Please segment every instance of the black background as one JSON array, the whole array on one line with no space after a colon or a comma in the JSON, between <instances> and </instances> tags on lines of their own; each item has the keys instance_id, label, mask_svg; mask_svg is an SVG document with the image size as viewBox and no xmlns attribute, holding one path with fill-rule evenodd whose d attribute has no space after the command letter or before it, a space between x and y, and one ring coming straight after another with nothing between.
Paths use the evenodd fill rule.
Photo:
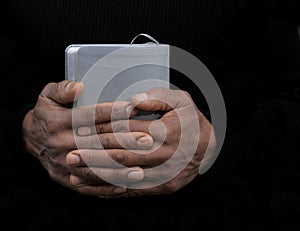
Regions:
<instances>
[{"instance_id":1,"label":"black background","mask_svg":"<svg viewBox=\"0 0 300 231\"><path fill-rule=\"evenodd\" d=\"M68 1L16 0L1 2L0 70L1 84L0 96L2 133L0 150L1 156L1 184L0 205L3 212L1 222L8 225L7 231L20 226L24 230L82 229L113 230L125 229L150 230L162 228L170 230L189 230L193 228L204 230L300 230L300 196L299 192L300 168L299 132L300 126L299 68L300 50L297 27L300 23L298 2L292 0L282 1L278 0L246 1L239 0L165 1L116 1ZM228 116L228 127L225 142L217 161L206 174L199 176L191 183L174 194L149 197L110 199L100 199L78 194L52 181L46 171L35 158L23 151L21 135L21 124L24 114L35 105L38 94L47 83L64 80L64 48L73 43L128 43L139 32L146 32L162 42L185 49L202 60L215 77L224 95ZM171 77L173 83L190 92L200 109L209 117L205 101L195 87L182 76L174 72Z\"/></svg>"}]
</instances>

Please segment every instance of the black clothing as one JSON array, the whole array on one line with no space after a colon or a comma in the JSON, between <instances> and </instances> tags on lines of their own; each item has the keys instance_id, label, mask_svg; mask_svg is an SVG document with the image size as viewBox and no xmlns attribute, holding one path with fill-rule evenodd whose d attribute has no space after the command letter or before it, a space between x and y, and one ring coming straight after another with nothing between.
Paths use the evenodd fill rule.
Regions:
<instances>
[{"instance_id":1,"label":"black clothing","mask_svg":"<svg viewBox=\"0 0 300 231\"><path fill-rule=\"evenodd\" d=\"M146 1L128 0L95 1L63 0L15 0L2 3L0 44L1 104L2 137L0 145L2 186L0 199L1 207L5 212L3 219L12 227L20 225L26 230L51 230L57 227L68 228L98 227L103 230L118 229L124 227L148 230L162 227L172 229L187 230L193 227L203 230L300 230L300 196L298 186L300 178L300 150L298 146L300 131L300 47L297 27L300 23L300 4L295 0L264 0L260 1L234 0L150 0ZM47 83L64 80L64 50L68 45L76 43L129 43L133 37L142 32L150 34L161 42L182 48L196 56L209 68L222 90L228 115L228 126L225 142L217 161L207 173L200 175L190 184L172 195L106 200L80 195L52 181L46 171L34 157L22 150L21 123L26 111L33 107L41 90ZM171 78L172 82L191 93L200 110L206 110L205 103L191 83L182 80L182 76L174 74Z\"/></svg>"}]
</instances>

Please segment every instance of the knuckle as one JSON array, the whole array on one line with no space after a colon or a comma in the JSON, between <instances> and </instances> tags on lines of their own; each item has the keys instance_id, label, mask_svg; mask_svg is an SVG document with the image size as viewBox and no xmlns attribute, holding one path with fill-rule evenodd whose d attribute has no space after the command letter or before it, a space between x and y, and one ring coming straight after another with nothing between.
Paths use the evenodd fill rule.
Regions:
<instances>
[{"instance_id":1,"label":"knuckle","mask_svg":"<svg viewBox=\"0 0 300 231\"><path fill-rule=\"evenodd\" d=\"M124 166L125 165L126 165L128 157L127 159L127 155L125 155L122 153L118 152L114 152L112 155L112 159L113 159L118 163Z\"/></svg>"},{"instance_id":2,"label":"knuckle","mask_svg":"<svg viewBox=\"0 0 300 231\"><path fill-rule=\"evenodd\" d=\"M120 132L122 133L129 132L129 128L128 124L123 121L116 121L112 123L113 127L113 131L116 132Z\"/></svg>"},{"instance_id":3,"label":"knuckle","mask_svg":"<svg viewBox=\"0 0 300 231\"><path fill-rule=\"evenodd\" d=\"M56 97L55 100L59 102L63 102L66 94L67 93L63 92L56 91L55 95L56 93Z\"/></svg>"},{"instance_id":4,"label":"knuckle","mask_svg":"<svg viewBox=\"0 0 300 231\"><path fill-rule=\"evenodd\" d=\"M92 136L94 137L89 138L89 147L93 149L101 149L101 143L103 146L102 140L100 141L96 136Z\"/></svg>"},{"instance_id":5,"label":"knuckle","mask_svg":"<svg viewBox=\"0 0 300 231\"><path fill-rule=\"evenodd\" d=\"M97 139L97 144L95 144L99 146L100 145L100 147L98 147L98 150L101 146L103 148L101 149L107 148L105 149L109 149L113 148L112 140L111 139L109 136L103 135L104 136L100 136L99 143Z\"/></svg>"},{"instance_id":6,"label":"knuckle","mask_svg":"<svg viewBox=\"0 0 300 231\"><path fill-rule=\"evenodd\" d=\"M96 119L97 122L99 119L100 118L105 114L107 113L108 107L106 104L102 104L100 106L96 106L96 107L92 109L94 110L89 110L90 114L90 116L92 119L92 121L90 121L94 123Z\"/></svg>"},{"instance_id":7,"label":"knuckle","mask_svg":"<svg viewBox=\"0 0 300 231\"><path fill-rule=\"evenodd\" d=\"M98 124L96 126L96 131L98 134L105 133L107 129L106 128L106 124L102 123Z\"/></svg>"},{"instance_id":8,"label":"knuckle","mask_svg":"<svg viewBox=\"0 0 300 231\"><path fill-rule=\"evenodd\" d=\"M73 83L71 81L67 80L63 80L60 82L56 84L61 88L64 88L68 86L68 84Z\"/></svg>"},{"instance_id":9,"label":"knuckle","mask_svg":"<svg viewBox=\"0 0 300 231\"><path fill-rule=\"evenodd\" d=\"M175 90L179 103L180 101L180 106L186 105L190 103L192 99L192 98L189 92L181 90Z\"/></svg>"},{"instance_id":10,"label":"knuckle","mask_svg":"<svg viewBox=\"0 0 300 231\"><path fill-rule=\"evenodd\" d=\"M56 86L58 84L54 82L51 82L49 83L44 87L48 89Z\"/></svg>"},{"instance_id":11,"label":"knuckle","mask_svg":"<svg viewBox=\"0 0 300 231\"><path fill-rule=\"evenodd\" d=\"M38 154L39 158L46 159L47 158L52 154L48 147L45 146L43 147L42 148L39 152ZM46 162L45 163L46 165Z\"/></svg>"},{"instance_id":12,"label":"knuckle","mask_svg":"<svg viewBox=\"0 0 300 231\"><path fill-rule=\"evenodd\" d=\"M62 155L58 153L55 153L54 151L52 152L51 153L51 154L47 156L47 161L46 165L47 165L49 169L50 166L50 169L54 169L53 172L57 170L58 169L67 169L67 168L63 160L64 159L64 155Z\"/></svg>"},{"instance_id":13,"label":"knuckle","mask_svg":"<svg viewBox=\"0 0 300 231\"><path fill-rule=\"evenodd\" d=\"M54 117L49 117L47 118L46 119L45 124L48 131L52 133L55 129L56 130L57 123L56 119L52 118Z\"/></svg>"},{"instance_id":14,"label":"knuckle","mask_svg":"<svg viewBox=\"0 0 300 231\"><path fill-rule=\"evenodd\" d=\"M94 124L97 116L98 117L100 117L98 116L102 114L97 113L97 110L100 110L96 108L95 109L93 108L89 108L88 110L87 108L86 114L87 122L90 124Z\"/></svg>"},{"instance_id":15,"label":"knuckle","mask_svg":"<svg viewBox=\"0 0 300 231\"><path fill-rule=\"evenodd\" d=\"M67 92L65 89L69 82L68 80L65 80L55 84L54 89L56 96L56 98L60 101L58 102L62 102L68 93Z\"/></svg>"},{"instance_id":16,"label":"knuckle","mask_svg":"<svg viewBox=\"0 0 300 231\"><path fill-rule=\"evenodd\" d=\"M139 197L143 195L142 191L140 190L128 190L128 196L133 197Z\"/></svg>"},{"instance_id":17,"label":"knuckle","mask_svg":"<svg viewBox=\"0 0 300 231\"><path fill-rule=\"evenodd\" d=\"M198 171L200 166L203 159L202 155L195 155L195 156L191 162L190 160L188 167L186 169L190 170L192 174L193 173L195 172L197 174Z\"/></svg>"},{"instance_id":18,"label":"knuckle","mask_svg":"<svg viewBox=\"0 0 300 231\"><path fill-rule=\"evenodd\" d=\"M58 83L53 83L52 87L51 85L51 90L52 92L51 93L56 95L56 98L60 100L61 98L60 84Z\"/></svg>"},{"instance_id":19,"label":"knuckle","mask_svg":"<svg viewBox=\"0 0 300 231\"><path fill-rule=\"evenodd\" d=\"M172 145L177 148L178 143L182 137L181 133L181 129L180 128L178 129L174 127L170 127L172 128L168 128L167 133L165 140L165 143L167 143L171 145Z\"/></svg>"},{"instance_id":20,"label":"knuckle","mask_svg":"<svg viewBox=\"0 0 300 231\"><path fill-rule=\"evenodd\" d=\"M181 89L181 94L184 96L189 98L190 100L191 98L191 96L189 92L185 91L182 91Z\"/></svg>"},{"instance_id":21,"label":"knuckle","mask_svg":"<svg viewBox=\"0 0 300 231\"><path fill-rule=\"evenodd\" d=\"M90 107L75 107L74 109L73 107L71 111L70 109L70 119L71 117L73 121L72 122L73 126L75 126L76 127L81 125L81 121L80 118L83 117L86 124L93 125L95 124L95 113L96 108Z\"/></svg>"},{"instance_id":22,"label":"knuckle","mask_svg":"<svg viewBox=\"0 0 300 231\"><path fill-rule=\"evenodd\" d=\"M120 116L121 114L121 116L124 115L125 109L125 103L121 102L117 102L119 103L113 103L112 108L112 114L113 118L119 118Z\"/></svg>"},{"instance_id":23,"label":"knuckle","mask_svg":"<svg viewBox=\"0 0 300 231\"><path fill-rule=\"evenodd\" d=\"M91 195L91 193L88 189L87 187L79 186L75 186L74 190L80 194L85 195Z\"/></svg>"},{"instance_id":24,"label":"knuckle","mask_svg":"<svg viewBox=\"0 0 300 231\"><path fill-rule=\"evenodd\" d=\"M59 122L57 120L55 116L50 116L45 119L45 123L44 123L47 130L50 134L52 134L56 133L59 126Z\"/></svg>"},{"instance_id":25,"label":"knuckle","mask_svg":"<svg viewBox=\"0 0 300 231\"><path fill-rule=\"evenodd\" d=\"M174 180L172 180L167 183L163 186L163 189L166 194L171 194L177 191L178 191L179 187L179 185L176 179Z\"/></svg>"},{"instance_id":26,"label":"knuckle","mask_svg":"<svg viewBox=\"0 0 300 231\"><path fill-rule=\"evenodd\" d=\"M172 123L173 126L168 126L167 130L167 134L169 138L170 137L174 136L174 134L177 134L178 130L177 126L175 126L174 127L174 123Z\"/></svg>"},{"instance_id":27,"label":"knuckle","mask_svg":"<svg viewBox=\"0 0 300 231\"><path fill-rule=\"evenodd\" d=\"M99 192L97 196L101 198L108 198L106 197L111 195L112 194L108 192L110 191L104 187L103 187L100 192Z\"/></svg>"},{"instance_id":28,"label":"knuckle","mask_svg":"<svg viewBox=\"0 0 300 231\"><path fill-rule=\"evenodd\" d=\"M99 177L89 168L85 168L84 172L83 170L83 175L85 179L93 181L98 180L99 180Z\"/></svg>"},{"instance_id":29,"label":"knuckle","mask_svg":"<svg viewBox=\"0 0 300 231\"><path fill-rule=\"evenodd\" d=\"M45 140L45 144L48 150L55 149L57 149L59 146L59 139L58 139L54 136L50 136L46 139L48 140Z\"/></svg>"},{"instance_id":30,"label":"knuckle","mask_svg":"<svg viewBox=\"0 0 300 231\"><path fill-rule=\"evenodd\" d=\"M148 153L147 155L138 155L139 159L143 158L145 158L141 160L148 166L157 166L164 163L168 163L167 161L171 155L168 151L169 150L164 149L164 151L160 154L156 154L148 158L147 157Z\"/></svg>"},{"instance_id":31,"label":"knuckle","mask_svg":"<svg viewBox=\"0 0 300 231\"><path fill-rule=\"evenodd\" d=\"M54 90L57 86L58 85L54 82L52 82L48 83L44 88L43 91L46 93L50 91L54 88ZM46 96L48 96L47 94Z\"/></svg>"},{"instance_id":32,"label":"knuckle","mask_svg":"<svg viewBox=\"0 0 300 231\"><path fill-rule=\"evenodd\" d=\"M66 151L66 149L72 148L71 147L71 141L70 141L68 136L63 139L61 135L49 135L45 142L46 147L53 152Z\"/></svg>"},{"instance_id":33,"label":"knuckle","mask_svg":"<svg viewBox=\"0 0 300 231\"><path fill-rule=\"evenodd\" d=\"M52 167L59 168L65 168L64 164L62 163L61 159L55 156L52 156L48 159L50 159Z\"/></svg>"}]
</instances>

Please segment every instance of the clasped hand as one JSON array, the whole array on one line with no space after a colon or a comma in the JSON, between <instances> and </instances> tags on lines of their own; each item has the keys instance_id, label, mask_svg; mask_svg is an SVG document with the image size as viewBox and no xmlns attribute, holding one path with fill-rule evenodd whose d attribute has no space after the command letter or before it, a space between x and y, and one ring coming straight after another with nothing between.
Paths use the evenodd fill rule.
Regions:
<instances>
[{"instance_id":1,"label":"clasped hand","mask_svg":"<svg viewBox=\"0 0 300 231\"><path fill-rule=\"evenodd\" d=\"M65 186L82 194L111 198L116 197L149 195L173 193L192 181L197 175L204 156L213 153L216 145L213 130L211 124L197 108L188 93L183 91L158 88L133 96L130 102L121 101L112 103L105 103L89 106L82 106L71 109L66 106L74 101L84 89L81 83L70 82L66 80L58 83L49 83L40 94L34 108L28 112L23 121L23 137L25 149L37 158L45 168L53 180ZM160 119L146 120L130 119L140 110L152 112L157 111L164 112Z\"/></svg>"}]
</instances>

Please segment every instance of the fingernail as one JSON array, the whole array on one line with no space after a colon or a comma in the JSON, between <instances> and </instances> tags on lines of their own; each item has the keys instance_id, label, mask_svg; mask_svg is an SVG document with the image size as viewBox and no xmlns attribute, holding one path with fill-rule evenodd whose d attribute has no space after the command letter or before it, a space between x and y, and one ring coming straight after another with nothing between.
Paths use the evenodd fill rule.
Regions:
<instances>
[{"instance_id":1,"label":"fingernail","mask_svg":"<svg viewBox=\"0 0 300 231\"><path fill-rule=\"evenodd\" d=\"M77 132L79 136L84 136L91 135L91 128L89 127L82 127L78 128Z\"/></svg>"},{"instance_id":2,"label":"fingernail","mask_svg":"<svg viewBox=\"0 0 300 231\"><path fill-rule=\"evenodd\" d=\"M85 181L81 178L73 175L70 175L70 179L71 183L75 185L79 185L83 183Z\"/></svg>"},{"instance_id":3,"label":"fingernail","mask_svg":"<svg viewBox=\"0 0 300 231\"><path fill-rule=\"evenodd\" d=\"M144 146L148 146L152 145L153 141L151 137L149 136L144 136L140 138L139 138L137 142L141 145Z\"/></svg>"},{"instance_id":4,"label":"fingernail","mask_svg":"<svg viewBox=\"0 0 300 231\"><path fill-rule=\"evenodd\" d=\"M125 193L127 190L126 188L115 188L114 193L117 194Z\"/></svg>"},{"instance_id":5,"label":"fingernail","mask_svg":"<svg viewBox=\"0 0 300 231\"><path fill-rule=\"evenodd\" d=\"M75 165L80 163L80 159L78 155L70 154L68 155L67 156L67 163L70 165Z\"/></svg>"},{"instance_id":6,"label":"fingernail","mask_svg":"<svg viewBox=\"0 0 300 231\"><path fill-rule=\"evenodd\" d=\"M134 99L138 101L144 101L148 99L148 95L145 93L139 93L141 94L137 94L133 96Z\"/></svg>"},{"instance_id":7,"label":"fingernail","mask_svg":"<svg viewBox=\"0 0 300 231\"><path fill-rule=\"evenodd\" d=\"M130 172L129 171L128 178L128 179L138 181L143 179L144 175L143 171L139 171L135 170Z\"/></svg>"}]
</instances>

